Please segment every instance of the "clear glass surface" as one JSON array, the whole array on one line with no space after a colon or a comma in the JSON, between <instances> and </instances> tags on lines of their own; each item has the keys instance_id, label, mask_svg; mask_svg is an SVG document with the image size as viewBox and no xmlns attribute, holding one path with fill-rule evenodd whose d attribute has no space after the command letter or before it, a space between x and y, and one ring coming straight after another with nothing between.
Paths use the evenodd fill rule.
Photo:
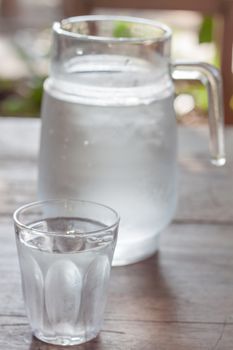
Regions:
<instances>
[{"instance_id":1,"label":"clear glass surface","mask_svg":"<svg viewBox=\"0 0 233 350\"><path fill-rule=\"evenodd\" d=\"M14 215L14 219L16 234L16 240L21 271L23 293L27 315L34 335L43 341L54 344L63 345L71 345L83 343L97 336L101 328L106 300L112 259L117 237L119 218L115 211L107 207L91 202L72 200L53 200L33 203L17 210Z\"/></svg>"},{"instance_id":2,"label":"clear glass surface","mask_svg":"<svg viewBox=\"0 0 233 350\"><path fill-rule=\"evenodd\" d=\"M177 147L176 120L173 106L174 94L170 56L171 32L168 27L150 20L128 17L106 16L86 16L70 18L53 25L53 44L50 77L45 81L42 111L42 125L39 164L39 177L38 194L40 199L66 197L91 199L105 203L117 209L121 217L121 226L113 263L117 265L124 265L142 260L154 254L158 247L159 234L171 220L175 212L177 193ZM211 78L217 71L205 70L211 105L215 102L210 114L212 157L220 163L224 157L221 87L218 78L213 85ZM176 73L183 67L176 65ZM197 69L198 64L189 69Z\"/></svg>"}]
</instances>

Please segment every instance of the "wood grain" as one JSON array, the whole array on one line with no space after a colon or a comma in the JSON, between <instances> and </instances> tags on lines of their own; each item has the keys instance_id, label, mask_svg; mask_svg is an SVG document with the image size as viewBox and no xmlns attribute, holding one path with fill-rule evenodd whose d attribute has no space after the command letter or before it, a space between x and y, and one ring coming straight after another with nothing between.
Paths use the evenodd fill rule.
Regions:
<instances>
[{"instance_id":1,"label":"wood grain","mask_svg":"<svg viewBox=\"0 0 233 350\"><path fill-rule=\"evenodd\" d=\"M233 201L232 170L233 148L229 147L233 138L233 129L227 129L227 138L229 153L229 163L225 168L217 169L210 165L208 160L207 137L206 129L180 128L180 154L179 158L180 170L180 201L174 222L161 235L159 252L153 257L143 262L125 267L112 268L109 295L102 332L98 338L84 345L72 348L88 350L179 350L231 350L233 341L233 223L232 208ZM45 344L31 337L23 303L12 219L12 212L18 205L36 198L36 157L38 150L39 121L15 120L0 119L3 135L0 142L0 193L1 197L0 216L1 239L0 254L0 349L15 350L52 350L64 348Z\"/></svg>"},{"instance_id":2,"label":"wood grain","mask_svg":"<svg viewBox=\"0 0 233 350\"><path fill-rule=\"evenodd\" d=\"M233 214L231 209L233 206L233 184L232 180L233 144L233 128L229 128L226 133L228 162L226 166L221 168L217 168L210 164L208 145L208 128L205 126L196 128L188 127L179 127L179 199L176 214L174 219L179 222L183 221L206 222L233 222ZM1 208L1 215L7 215L12 212L17 207L22 204L36 199L37 162L39 146L39 138L40 120L30 120L24 119L20 120L12 118L0 118L1 137L0 140L0 186Z\"/></svg>"},{"instance_id":3,"label":"wood grain","mask_svg":"<svg viewBox=\"0 0 233 350\"><path fill-rule=\"evenodd\" d=\"M223 349L221 346L226 340L224 335L217 347L215 347L221 337L223 328L222 325L210 324L183 324L155 323L151 322L146 324L135 322L130 323L126 322L105 322L103 329L99 336L94 340L83 345L75 346L70 349L83 350L132 350L136 349L151 350L172 350L176 349L185 350L198 350ZM13 325L9 325L5 324L0 330L0 345L3 350L7 345L7 350L52 350L67 349L67 347L58 347L43 343L35 338L31 338L30 331L27 325L20 323ZM233 325L228 325L225 331L228 330L228 337L233 329ZM229 347L224 347L224 349L229 349L233 349Z\"/></svg>"},{"instance_id":4,"label":"wood grain","mask_svg":"<svg viewBox=\"0 0 233 350\"><path fill-rule=\"evenodd\" d=\"M233 227L229 225L184 225L174 224L169 227L161 237L161 247L159 252L156 256L141 263L119 268L113 268L108 301L105 317L105 322L101 336L98 341L90 343L90 349L107 349L110 345L114 349L140 349L143 343L143 349L177 349L208 349L212 349L222 331L223 326L233 327L233 283L232 272L233 250ZM0 334L0 345L6 345L9 331L14 333L12 349L36 349L54 349L35 340L30 347L25 343L25 336L29 337L30 333L24 311L21 291L19 270L17 260L12 223L7 220L1 220L2 238L0 265L1 284L0 295L1 305L0 316L1 331L5 333L5 338ZM228 338L233 342L233 332L231 337L229 332Z\"/></svg>"},{"instance_id":5,"label":"wood grain","mask_svg":"<svg viewBox=\"0 0 233 350\"><path fill-rule=\"evenodd\" d=\"M117 267L112 270L112 274L106 318L110 320L123 320L134 321L136 316L136 321L173 322L214 322L221 323L232 319L233 311L233 279L231 279L232 271L227 268L233 260L233 242L232 225L181 225L173 224L161 235L160 250L156 256L143 262L125 267ZM2 237L0 267L1 283L0 298L2 302L0 314L9 315L24 315L20 283L20 277L12 223L1 221ZM223 300L218 300L220 294Z\"/></svg>"}]
</instances>

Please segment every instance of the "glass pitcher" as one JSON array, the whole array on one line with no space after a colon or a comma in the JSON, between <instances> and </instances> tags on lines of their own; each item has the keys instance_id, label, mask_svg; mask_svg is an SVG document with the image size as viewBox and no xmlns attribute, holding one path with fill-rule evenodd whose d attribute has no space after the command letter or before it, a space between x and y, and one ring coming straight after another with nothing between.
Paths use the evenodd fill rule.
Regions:
<instances>
[{"instance_id":1,"label":"glass pitcher","mask_svg":"<svg viewBox=\"0 0 233 350\"><path fill-rule=\"evenodd\" d=\"M80 198L104 203L114 208L120 213L121 221L119 236L114 258L114 265L124 265L142 260L154 254L158 247L159 234L172 218L176 207L177 171L177 149L176 120L173 106L174 96L173 79L200 79L207 87L209 99L210 146L212 162L217 165L224 165L222 88L220 75L217 69L207 63L171 63L170 58L171 30L166 26L150 20L128 17L106 16L71 17L53 25L52 65L49 78L45 81L42 111L42 124L39 166L39 199L60 198Z\"/></svg>"}]
</instances>

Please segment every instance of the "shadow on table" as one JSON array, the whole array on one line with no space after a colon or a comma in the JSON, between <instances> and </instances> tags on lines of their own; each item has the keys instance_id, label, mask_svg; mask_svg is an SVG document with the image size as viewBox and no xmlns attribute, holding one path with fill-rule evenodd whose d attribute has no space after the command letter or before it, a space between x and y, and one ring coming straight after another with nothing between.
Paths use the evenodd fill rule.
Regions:
<instances>
[{"instance_id":1,"label":"shadow on table","mask_svg":"<svg viewBox=\"0 0 233 350\"><path fill-rule=\"evenodd\" d=\"M170 280L169 272L163 258L163 254L157 251L156 255L142 262L122 267L113 268L111 276L110 287L107 311L105 314L105 319L140 321L167 321L176 320L176 311L175 298L172 284Z\"/></svg>"},{"instance_id":2,"label":"shadow on table","mask_svg":"<svg viewBox=\"0 0 233 350\"><path fill-rule=\"evenodd\" d=\"M102 349L101 344L101 339L98 337L93 340L81 345L73 346L67 348L67 346L59 346L45 343L34 337L32 337L31 343L29 349L30 350L66 350L69 348L73 350L100 350Z\"/></svg>"}]
</instances>

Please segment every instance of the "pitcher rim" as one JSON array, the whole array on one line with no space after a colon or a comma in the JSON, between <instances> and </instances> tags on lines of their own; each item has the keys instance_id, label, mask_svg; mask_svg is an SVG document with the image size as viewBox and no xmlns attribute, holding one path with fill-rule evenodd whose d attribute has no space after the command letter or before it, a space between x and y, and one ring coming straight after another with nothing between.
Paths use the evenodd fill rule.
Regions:
<instances>
[{"instance_id":1,"label":"pitcher rim","mask_svg":"<svg viewBox=\"0 0 233 350\"><path fill-rule=\"evenodd\" d=\"M99 15L89 15L87 16L77 16L66 18L58 22L54 22L53 27L53 31L58 34L61 35L82 40L89 40L98 42L121 43L140 43L149 42L151 43L164 42L171 39L172 34L172 30L167 25L155 20L148 19L131 16ZM161 30L161 36L155 37L118 37L91 35L74 32L64 29L63 26L69 24L85 22L86 21L92 22L99 21L118 21L135 23L147 25Z\"/></svg>"}]
</instances>

